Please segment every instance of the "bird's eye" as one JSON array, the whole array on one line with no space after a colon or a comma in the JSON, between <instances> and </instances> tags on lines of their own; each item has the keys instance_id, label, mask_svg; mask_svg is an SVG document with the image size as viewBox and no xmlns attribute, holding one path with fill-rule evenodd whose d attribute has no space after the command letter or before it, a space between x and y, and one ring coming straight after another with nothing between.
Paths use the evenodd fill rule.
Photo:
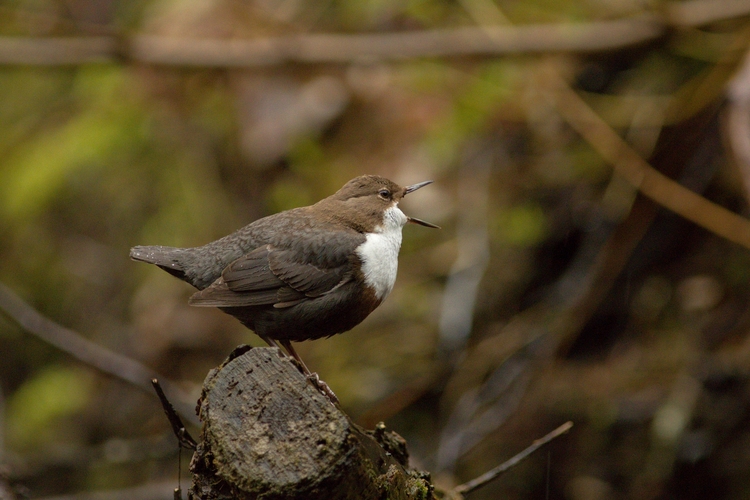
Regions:
<instances>
[{"instance_id":1,"label":"bird's eye","mask_svg":"<svg viewBox=\"0 0 750 500\"><path fill-rule=\"evenodd\" d=\"M381 189L378 194L383 199L387 200L391 198L391 193L389 190L385 189Z\"/></svg>"}]
</instances>

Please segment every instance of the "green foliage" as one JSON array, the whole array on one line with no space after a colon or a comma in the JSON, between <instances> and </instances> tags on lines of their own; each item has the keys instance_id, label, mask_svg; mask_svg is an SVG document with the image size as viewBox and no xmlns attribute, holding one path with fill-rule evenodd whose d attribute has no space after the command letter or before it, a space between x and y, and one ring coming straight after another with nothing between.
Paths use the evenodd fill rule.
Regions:
<instances>
[{"instance_id":1,"label":"green foliage","mask_svg":"<svg viewBox=\"0 0 750 500\"><path fill-rule=\"evenodd\" d=\"M409 17L426 25L439 25L451 12L450 5L446 2L439 0L409 0L405 3L404 11Z\"/></svg>"},{"instance_id":2,"label":"green foliage","mask_svg":"<svg viewBox=\"0 0 750 500\"><path fill-rule=\"evenodd\" d=\"M688 122L712 100L726 96L726 81L745 48L745 15L700 26L673 26L647 45L585 54L516 55L357 61L351 64L283 64L252 70L172 66L124 61L67 67L0 66L0 279L63 325L96 337L100 344L132 354L186 387L197 387L209 369L239 342L261 343L219 312L187 307L188 286L127 259L128 249L137 244L192 246L216 239L262 215L315 202L360 173L379 173L404 183L431 178L437 182L403 204L405 212L444 226L441 232L409 225L405 230L397 285L389 299L354 332L298 346L303 358L334 388L351 414L380 411L384 401L434 372L440 346L441 299L448 276L463 263L456 240L468 218L456 206L473 195L455 192L461 176L474 173L462 163L476 145L493 154L487 177L488 202L471 213L487 223L491 259L477 293L470 344L499 360L514 352L525 310L546 318L527 306L544 302L571 261L600 287L596 278L627 281L620 300L602 299L619 326L609 329L610 317L590 323L597 331L581 340L582 323L569 332L572 354L561 351L552 369L534 372L518 411L527 433L497 431L464 458L457 470L480 472L498 462L497 450L520 449L545 431L546 423L578 413L582 439L559 470L598 471L624 488L608 497L642 492L642 460L631 466L606 462L648 451L648 442L613 448L608 430L617 425L645 436L656 409L669 392L676 371L708 373L701 400L719 387L723 412L710 412L687 442L697 450L706 435L727 436L726 442L747 433L743 396L750 348L746 339L750 259L746 250L659 218L643 249L626 235L643 233L651 220L614 238L608 261L595 254L613 224L626 222L636 194L545 98L540 72L551 60L574 90L647 160L664 125L685 135L666 151L678 169L695 160L706 175L716 164L726 179L709 185L704 194L739 213L746 212L746 200L727 141L700 120ZM462 27L501 20L514 24L610 20L693 2L670 3L471 0L260 1L205 1L57 2L50 0L13 0L0 7L0 34L45 38L116 33L124 38L144 33L191 38L259 38L307 33L367 33ZM7 449L19 455L65 441L83 447L81 436L169 434L160 412L151 402L141 408L136 390L62 365L63 355L0 318L0 376L7 399ZM447 393L438 385L424 389L429 396L394 417L430 452L462 391L469 365L490 371L481 363L459 366ZM301 103L300 114L328 104L325 93L294 94L320 76L337 80L348 103L314 130L285 129L293 106L273 108L274 102ZM141 455L144 464L114 467L109 476L89 464L77 464L84 484L105 488L154 480L161 472L151 449ZM719 441L688 467L709 463L726 488L748 492L743 454ZM289 148L263 164L242 143L256 123L251 104L263 107ZM712 311L681 311L679 283L694 273L715 280L720 301ZM665 475L657 495L670 496L688 466L675 460L675 477ZM552 496L586 496L557 478ZM91 416L103 401L114 401L116 415ZM270 100L265 94L278 82L292 82ZM704 157L682 158L700 142ZM654 329L660 321L674 330L667 337ZM515 476L525 492L534 483L520 474ZM594 263L623 262L599 271ZM583 307L588 313L594 318L595 300ZM172 471L173 448L164 468ZM721 101L727 113L736 102Z\"/></svg>"},{"instance_id":3,"label":"green foliage","mask_svg":"<svg viewBox=\"0 0 750 500\"><path fill-rule=\"evenodd\" d=\"M508 244L521 247L532 247L537 245L543 241L547 234L547 218L541 206L537 204L529 203L512 206L501 212L494 220L495 229L493 232Z\"/></svg>"},{"instance_id":4,"label":"green foliage","mask_svg":"<svg viewBox=\"0 0 750 500\"><path fill-rule=\"evenodd\" d=\"M272 213L297 207L308 205L316 201L313 197L310 191L309 186L303 185L291 179L287 181L276 182L268 196L269 211Z\"/></svg>"},{"instance_id":5,"label":"green foliage","mask_svg":"<svg viewBox=\"0 0 750 500\"><path fill-rule=\"evenodd\" d=\"M7 419L8 440L10 445L19 449L33 448L60 439L65 439L61 432L65 428L59 426L61 419L77 414L89 403L92 389L92 380L90 376L78 369L57 365L52 365L44 368L29 379L8 400Z\"/></svg>"},{"instance_id":6,"label":"green foliage","mask_svg":"<svg viewBox=\"0 0 750 500\"><path fill-rule=\"evenodd\" d=\"M81 102L82 109L68 120L41 133L32 141L28 141L16 148L5 162L5 167L0 174L0 189L1 209L4 216L21 221L40 214L70 181L89 170L105 168L116 157L131 148L138 129L139 116L129 107L124 105L121 94L125 84L123 70L116 68L100 69L94 74L83 72L78 78L74 90Z\"/></svg>"},{"instance_id":7,"label":"green foliage","mask_svg":"<svg viewBox=\"0 0 750 500\"><path fill-rule=\"evenodd\" d=\"M512 90L517 85L520 74L516 65L508 62L494 62L483 65L476 75L467 75L466 82L457 93L450 112L439 122L432 127L432 132L426 140L427 147L435 161L440 165L448 165L455 161L459 152L469 138L482 133L495 113L504 105L505 101L513 96Z\"/></svg>"},{"instance_id":8,"label":"green foliage","mask_svg":"<svg viewBox=\"0 0 750 500\"><path fill-rule=\"evenodd\" d=\"M398 6L398 2L391 0L363 0L354 2L341 1L337 6L344 26L359 27L361 28L363 23L367 26L368 24L373 26L393 9Z\"/></svg>"}]
</instances>

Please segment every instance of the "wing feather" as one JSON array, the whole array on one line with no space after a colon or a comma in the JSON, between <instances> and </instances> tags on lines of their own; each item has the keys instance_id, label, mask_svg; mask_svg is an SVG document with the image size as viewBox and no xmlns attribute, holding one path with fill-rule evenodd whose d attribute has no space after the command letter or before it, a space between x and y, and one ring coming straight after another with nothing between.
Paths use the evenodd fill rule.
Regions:
<instances>
[{"instance_id":1,"label":"wing feather","mask_svg":"<svg viewBox=\"0 0 750 500\"><path fill-rule=\"evenodd\" d=\"M348 266L344 265L330 268L320 268L308 263L299 263L294 260L288 251L277 251L269 254L269 264L274 274L292 288L304 294L308 297L317 297L330 291L338 285L345 279Z\"/></svg>"},{"instance_id":2,"label":"wing feather","mask_svg":"<svg viewBox=\"0 0 750 500\"><path fill-rule=\"evenodd\" d=\"M222 277L224 282L229 289L234 292L249 292L276 289L284 285L284 283L271 269L269 265L269 255L272 251L269 245L260 247L248 254L243 256L229 264L222 273Z\"/></svg>"},{"instance_id":3,"label":"wing feather","mask_svg":"<svg viewBox=\"0 0 750 500\"><path fill-rule=\"evenodd\" d=\"M190 305L201 307L236 307L273 305L277 301L277 289L259 290L260 291L238 293L231 290L221 277L207 288L192 295L189 300Z\"/></svg>"},{"instance_id":4,"label":"wing feather","mask_svg":"<svg viewBox=\"0 0 750 500\"><path fill-rule=\"evenodd\" d=\"M203 290L194 294L190 299L190 305L209 307L239 307L272 305L276 308L285 308L328 293L351 279L348 258L336 259L335 265L325 268L308 263L299 262L293 251L278 249L270 245L265 245L234 261L223 271L222 277Z\"/></svg>"}]
</instances>

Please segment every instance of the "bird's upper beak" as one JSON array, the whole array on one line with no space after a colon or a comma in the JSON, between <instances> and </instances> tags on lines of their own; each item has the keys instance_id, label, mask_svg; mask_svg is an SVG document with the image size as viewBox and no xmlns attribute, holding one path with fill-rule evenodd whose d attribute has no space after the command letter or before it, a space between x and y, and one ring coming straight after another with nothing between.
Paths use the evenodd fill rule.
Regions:
<instances>
[{"instance_id":1,"label":"bird's upper beak","mask_svg":"<svg viewBox=\"0 0 750 500\"><path fill-rule=\"evenodd\" d=\"M406 187L404 192L404 196L414 191L432 183L432 179L415 184ZM415 218L407 216L407 222L421 225L432 228L440 228L440 227L431 223Z\"/></svg>"},{"instance_id":2,"label":"bird's upper beak","mask_svg":"<svg viewBox=\"0 0 750 500\"><path fill-rule=\"evenodd\" d=\"M428 181L424 181L419 183L408 186L405 189L404 195L408 194L434 182L435 181L429 180Z\"/></svg>"}]
</instances>

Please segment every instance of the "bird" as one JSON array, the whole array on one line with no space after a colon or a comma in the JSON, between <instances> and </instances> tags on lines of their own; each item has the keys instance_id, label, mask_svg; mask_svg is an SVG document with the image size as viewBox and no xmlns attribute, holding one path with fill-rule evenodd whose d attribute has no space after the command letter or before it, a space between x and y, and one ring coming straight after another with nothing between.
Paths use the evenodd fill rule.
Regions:
<instances>
[{"instance_id":1,"label":"bird","mask_svg":"<svg viewBox=\"0 0 750 500\"><path fill-rule=\"evenodd\" d=\"M404 187L379 175L362 175L351 180L335 193L310 206L295 208L261 218L229 235L200 247L134 246L130 252L131 259L155 265L198 289L189 299L189 305L200 307L216 307L236 318L272 347L282 346L299 364L303 372L335 404L335 393L315 374L310 371L292 346L292 342L319 339L348 331L360 323L383 302L392 290L396 279L403 228L408 222L436 229L440 226L404 214L398 206L403 197L433 182L426 181Z\"/></svg>"}]
</instances>

